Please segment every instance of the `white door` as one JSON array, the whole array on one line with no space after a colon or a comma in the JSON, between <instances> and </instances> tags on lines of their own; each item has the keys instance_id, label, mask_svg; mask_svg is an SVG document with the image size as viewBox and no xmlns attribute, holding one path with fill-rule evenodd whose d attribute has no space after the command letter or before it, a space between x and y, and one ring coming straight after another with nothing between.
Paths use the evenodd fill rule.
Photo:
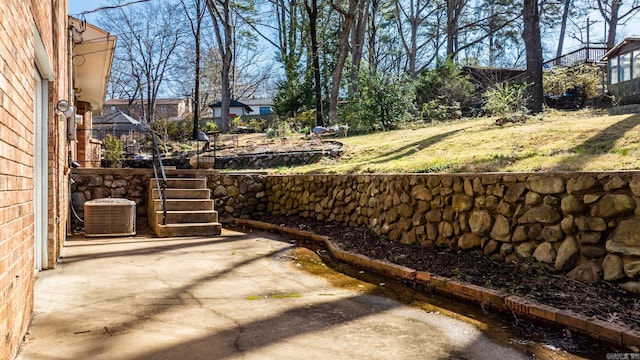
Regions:
<instances>
[{"instance_id":1,"label":"white door","mask_svg":"<svg viewBox=\"0 0 640 360\"><path fill-rule=\"evenodd\" d=\"M34 123L35 127L34 132L35 139L34 143L35 147L34 182L34 219L35 223L34 252L34 263L36 271L48 268L48 228L47 224L48 214L48 196L47 185L48 163L48 108L47 104L48 98L48 83L42 77L37 67L34 72L35 85L34 104Z\"/></svg>"}]
</instances>

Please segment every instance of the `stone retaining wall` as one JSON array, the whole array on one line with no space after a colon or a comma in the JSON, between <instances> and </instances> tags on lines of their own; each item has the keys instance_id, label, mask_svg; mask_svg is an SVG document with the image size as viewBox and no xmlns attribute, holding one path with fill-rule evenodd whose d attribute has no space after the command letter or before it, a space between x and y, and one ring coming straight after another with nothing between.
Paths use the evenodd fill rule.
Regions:
<instances>
[{"instance_id":1,"label":"stone retaining wall","mask_svg":"<svg viewBox=\"0 0 640 360\"><path fill-rule=\"evenodd\" d=\"M268 212L338 221L352 226L364 225L393 241L430 247L434 246L457 250L476 250L502 261L514 261L520 258L533 257L580 281L594 282L604 280L622 282L625 289L640 293L640 172L618 173L601 173L511 174L398 175L333 175L271 176L267 177Z\"/></svg>"},{"instance_id":2,"label":"stone retaining wall","mask_svg":"<svg viewBox=\"0 0 640 360\"><path fill-rule=\"evenodd\" d=\"M136 210L139 217L143 218L147 216L148 193L149 179L153 178L153 169L84 169L74 169L71 176L74 182L71 186L71 196L73 207L82 219L84 217L84 202L95 199L110 197L117 198L126 198L136 202ZM266 211L265 175L255 174L227 174L212 170L168 170L166 172L167 177L206 177L208 186L211 190L212 197L215 201L215 208L218 212L221 223L232 223L235 218L249 218ZM74 218L73 222L78 223Z\"/></svg>"},{"instance_id":3,"label":"stone retaining wall","mask_svg":"<svg viewBox=\"0 0 640 360\"><path fill-rule=\"evenodd\" d=\"M270 176L258 174L229 174L211 170L167 170L167 177L206 177L222 223L232 223L235 218L250 218L258 220L265 213L295 215L370 227L378 234L403 243L454 250L479 251L501 261L515 261L520 258L532 257L580 281L595 282L602 280L620 282L625 289L640 294L640 176L640 172L571 173L539 174L347 175L314 175ZM147 189L153 171L147 169L73 169L72 201L75 209L81 213L85 201L105 197L123 197L136 201L139 216L146 217Z\"/></svg>"},{"instance_id":4,"label":"stone retaining wall","mask_svg":"<svg viewBox=\"0 0 640 360\"><path fill-rule=\"evenodd\" d=\"M297 151L289 152L281 152L254 154L220 157L216 159L216 168L227 169L254 169L275 168L283 166L285 167L315 163L325 157L334 158L340 156L342 149L333 149L331 150Z\"/></svg>"},{"instance_id":5,"label":"stone retaining wall","mask_svg":"<svg viewBox=\"0 0 640 360\"><path fill-rule=\"evenodd\" d=\"M333 149L317 150L280 152L270 152L250 154L244 154L229 156L219 156L215 157L215 169L259 169L285 167L315 163L324 158L336 158L340 156L342 152L342 148L337 146ZM190 162L190 158L196 155L192 155L187 157L170 157L163 159L164 165L175 167L178 169L194 169ZM123 166L134 168L146 168L151 169L153 165L152 160L126 160ZM210 158L214 156L212 150L200 155L203 158ZM107 166L106 161L102 166Z\"/></svg>"}]
</instances>

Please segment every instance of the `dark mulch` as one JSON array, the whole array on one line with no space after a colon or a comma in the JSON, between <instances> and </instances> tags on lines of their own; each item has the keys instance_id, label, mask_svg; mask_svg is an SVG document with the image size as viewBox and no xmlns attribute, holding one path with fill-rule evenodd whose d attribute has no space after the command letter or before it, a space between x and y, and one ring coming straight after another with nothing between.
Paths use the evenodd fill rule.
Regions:
<instances>
[{"instance_id":1,"label":"dark mulch","mask_svg":"<svg viewBox=\"0 0 640 360\"><path fill-rule=\"evenodd\" d=\"M328 236L344 250L361 254L376 259L381 259L417 270L425 271L442 276L459 280L488 288L497 289L510 294L516 294L539 303L620 324L640 330L640 296L629 293L610 283L587 284L564 277L552 268L534 261L525 261L517 264L496 261L478 251L474 252L452 252L442 249L426 248L416 245L407 245L386 240L365 227L349 227L344 224L320 221L316 219L291 216L268 215L258 220L278 225L310 231L320 235Z\"/></svg>"}]
</instances>

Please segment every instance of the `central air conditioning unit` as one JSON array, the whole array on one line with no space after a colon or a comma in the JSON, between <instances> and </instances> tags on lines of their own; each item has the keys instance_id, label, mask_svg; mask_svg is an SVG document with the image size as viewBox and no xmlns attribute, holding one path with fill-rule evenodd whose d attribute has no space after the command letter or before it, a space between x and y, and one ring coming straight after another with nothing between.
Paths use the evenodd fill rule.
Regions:
<instances>
[{"instance_id":1,"label":"central air conditioning unit","mask_svg":"<svg viewBox=\"0 0 640 360\"><path fill-rule=\"evenodd\" d=\"M136 205L134 201L120 198L104 198L85 202L84 207L84 218L85 236L89 237L110 236L127 236L136 234Z\"/></svg>"}]
</instances>

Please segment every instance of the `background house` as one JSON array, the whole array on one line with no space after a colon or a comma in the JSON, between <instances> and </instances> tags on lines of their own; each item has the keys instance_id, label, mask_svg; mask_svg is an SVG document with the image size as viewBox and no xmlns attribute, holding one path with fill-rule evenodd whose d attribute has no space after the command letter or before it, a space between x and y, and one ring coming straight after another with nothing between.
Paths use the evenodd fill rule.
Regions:
<instances>
[{"instance_id":1,"label":"background house","mask_svg":"<svg viewBox=\"0 0 640 360\"><path fill-rule=\"evenodd\" d=\"M240 99L240 101L250 107L251 111L250 111L245 115L252 116L260 116L264 118L273 115L273 100L270 98L251 98L249 99Z\"/></svg>"},{"instance_id":2,"label":"background house","mask_svg":"<svg viewBox=\"0 0 640 360\"><path fill-rule=\"evenodd\" d=\"M188 115L192 113L192 103L190 99L168 98L156 99L156 104L154 116L155 119L166 119L170 121L178 121L183 119ZM138 120L143 120L143 113L142 102L139 100L135 100L131 102L127 99L110 99L105 102L104 111L105 116L110 112L119 111Z\"/></svg>"},{"instance_id":3,"label":"background house","mask_svg":"<svg viewBox=\"0 0 640 360\"><path fill-rule=\"evenodd\" d=\"M269 98L254 98L250 99L230 100L229 119L233 120L235 118L239 116L247 123L253 119L266 120L267 123L275 118L272 106L273 101ZM211 115L213 116L213 120L220 128L221 105L221 101L207 105L211 110Z\"/></svg>"},{"instance_id":4,"label":"background house","mask_svg":"<svg viewBox=\"0 0 640 360\"><path fill-rule=\"evenodd\" d=\"M114 134L136 131L143 131L149 128L148 126L143 124L139 121L127 115L121 111L116 111L114 112L110 112L103 116L97 117L94 118L92 130L94 134L94 138L100 139L104 138L95 134L101 134L106 132L110 132Z\"/></svg>"},{"instance_id":5,"label":"background house","mask_svg":"<svg viewBox=\"0 0 640 360\"><path fill-rule=\"evenodd\" d=\"M609 94L614 96L619 105L640 104L640 37L627 37L605 54L601 61L607 61L608 69L608 90Z\"/></svg>"},{"instance_id":6,"label":"background house","mask_svg":"<svg viewBox=\"0 0 640 360\"><path fill-rule=\"evenodd\" d=\"M236 100L231 100L229 110L229 118L232 119L238 116L244 116L254 112L253 108L243 102ZM215 119L219 119L221 116L221 102L215 102L217 103L212 103L207 106L212 109L213 117Z\"/></svg>"},{"instance_id":7,"label":"background house","mask_svg":"<svg viewBox=\"0 0 640 360\"><path fill-rule=\"evenodd\" d=\"M69 162L81 153L75 125L91 121L91 112L101 108L110 68L114 38L108 35L85 43L83 34L92 29L82 22L74 23L67 15L67 0L52 1L28 0L5 0L0 3L0 64L0 121L0 147L3 153L0 162L0 290L0 359L11 359L15 357L32 316L35 276L38 271L56 266L66 234L69 211ZM104 51L96 52L96 57L84 51L93 46L103 46ZM72 55L83 55L86 62L77 64L71 63Z\"/></svg>"}]
</instances>

